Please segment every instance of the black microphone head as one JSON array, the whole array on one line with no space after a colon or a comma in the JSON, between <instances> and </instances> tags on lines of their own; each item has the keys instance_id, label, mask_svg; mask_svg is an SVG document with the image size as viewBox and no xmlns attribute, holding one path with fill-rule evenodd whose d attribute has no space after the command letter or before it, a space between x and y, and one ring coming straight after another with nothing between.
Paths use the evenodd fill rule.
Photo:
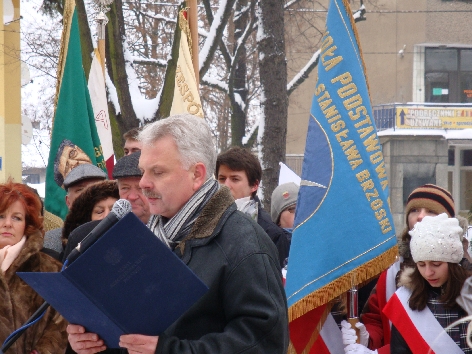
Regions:
<instances>
[{"instance_id":1,"label":"black microphone head","mask_svg":"<svg viewBox=\"0 0 472 354\"><path fill-rule=\"evenodd\" d=\"M116 217L120 220L122 218L132 210L132 208L131 204L128 200L124 199L118 199L114 204L112 208L111 213L114 213Z\"/></svg>"}]
</instances>

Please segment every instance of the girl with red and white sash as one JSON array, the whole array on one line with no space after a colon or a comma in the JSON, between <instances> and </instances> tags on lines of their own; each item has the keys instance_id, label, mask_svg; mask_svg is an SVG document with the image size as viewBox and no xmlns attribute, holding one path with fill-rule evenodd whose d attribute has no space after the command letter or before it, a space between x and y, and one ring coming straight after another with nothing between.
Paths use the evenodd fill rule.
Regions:
<instances>
[{"instance_id":1,"label":"girl with red and white sash","mask_svg":"<svg viewBox=\"0 0 472 354\"><path fill-rule=\"evenodd\" d=\"M459 265L463 255L462 237L463 231L457 219L449 218L445 213L437 216L427 216L408 233L412 236L410 243L411 255L417 267L405 268L399 280L400 287L388 302L383 311L392 323L390 350L392 354L408 353L419 354L433 353L440 354L446 353L451 354L472 353L472 349L468 347L466 342L467 330L467 323L459 324L446 332L444 328L468 314L457 304L456 300L465 281L472 273Z\"/></svg>"},{"instance_id":2,"label":"girl with red and white sash","mask_svg":"<svg viewBox=\"0 0 472 354\"><path fill-rule=\"evenodd\" d=\"M383 312L383 310L388 301L397 289L397 284L398 276L403 268L408 266L412 267L416 266L411 257L410 246L410 241L411 237L408 232L412 229L416 223L421 221L425 216L435 216L445 212L450 217L455 217L455 205L451 194L445 189L439 186L431 184L425 184L412 191L407 200L407 204L405 208L405 228L402 233L399 242L399 260L381 274L374 289L370 295L363 310L360 318L368 333L367 344L368 349L358 344L351 344L345 348L345 353L350 354L369 354L373 353L382 354L390 354L391 323L387 317ZM353 341L351 334L347 335L347 332L355 332L347 327L345 330L346 336L343 340L345 344L349 344ZM461 264L466 267L470 267L470 263L464 258Z\"/></svg>"}]
</instances>

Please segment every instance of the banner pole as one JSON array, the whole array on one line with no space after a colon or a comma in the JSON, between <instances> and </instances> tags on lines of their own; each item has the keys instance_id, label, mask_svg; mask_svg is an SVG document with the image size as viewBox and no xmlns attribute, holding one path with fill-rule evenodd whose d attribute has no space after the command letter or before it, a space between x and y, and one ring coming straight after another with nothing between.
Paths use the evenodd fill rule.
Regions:
<instances>
[{"instance_id":1,"label":"banner pole","mask_svg":"<svg viewBox=\"0 0 472 354\"><path fill-rule=\"evenodd\" d=\"M353 273L351 280L351 287L347 293L347 321L351 324L352 328L356 331L357 339L357 343L360 343L360 330L354 325L359 322L358 307L358 290L357 283L355 277L355 273Z\"/></svg>"},{"instance_id":2,"label":"banner pole","mask_svg":"<svg viewBox=\"0 0 472 354\"><path fill-rule=\"evenodd\" d=\"M191 51L192 49L192 57L193 65L195 73L195 77L197 85L197 90L199 86L199 57L198 34L198 11L197 4L198 6L197 0L186 0L189 8L188 13L188 20L191 34L192 46Z\"/></svg>"},{"instance_id":3,"label":"banner pole","mask_svg":"<svg viewBox=\"0 0 472 354\"><path fill-rule=\"evenodd\" d=\"M105 49L105 27L108 22L108 20L104 12L100 10L100 12L95 20L97 21L97 47L100 58L100 62L102 70L102 72L105 78L105 54L106 56Z\"/></svg>"}]
</instances>

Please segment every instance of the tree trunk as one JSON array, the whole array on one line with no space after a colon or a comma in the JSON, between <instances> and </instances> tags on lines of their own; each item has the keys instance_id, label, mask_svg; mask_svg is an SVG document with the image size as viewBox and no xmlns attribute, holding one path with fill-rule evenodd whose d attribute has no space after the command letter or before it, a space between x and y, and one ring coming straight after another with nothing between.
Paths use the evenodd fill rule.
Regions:
<instances>
[{"instance_id":1,"label":"tree trunk","mask_svg":"<svg viewBox=\"0 0 472 354\"><path fill-rule=\"evenodd\" d=\"M179 57L179 50L181 38L181 30L179 24L179 18L177 15L177 23L175 27L174 35L172 43L171 58L167 61L167 65L163 87L161 92L161 96L159 102L159 106L154 117L154 120L158 120L160 119L169 117L171 110L172 106L175 87L175 80L176 74L177 64ZM182 9L182 6L178 6L177 13Z\"/></svg>"},{"instance_id":2,"label":"tree trunk","mask_svg":"<svg viewBox=\"0 0 472 354\"><path fill-rule=\"evenodd\" d=\"M263 201L265 209L269 211L272 191L278 185L279 169L279 162L285 162L288 105L287 88L287 74L284 35L284 12L283 1L277 0L259 0L258 19L259 17L257 39L258 43L260 79L261 85L261 106L263 123L258 134L263 136L260 142L261 161L263 172Z\"/></svg>"},{"instance_id":3,"label":"tree trunk","mask_svg":"<svg viewBox=\"0 0 472 354\"><path fill-rule=\"evenodd\" d=\"M107 13L109 21L106 27L106 60L108 73L116 88L120 109L120 114L110 114L110 119L115 118L121 132L125 132L131 129L139 126L139 121L136 116L131 99L126 71L126 64L124 55L123 40L125 32L124 25L124 21L122 9L122 0L115 0L110 6L110 11ZM120 141L122 147L122 137L115 134L113 136L114 147L115 141Z\"/></svg>"},{"instance_id":4,"label":"tree trunk","mask_svg":"<svg viewBox=\"0 0 472 354\"><path fill-rule=\"evenodd\" d=\"M82 56L83 67L87 81L89 76L92 60L92 54L94 50L94 46L93 46L90 28L88 22L87 15L85 7L83 0L76 0L76 7L78 18L80 37Z\"/></svg>"},{"instance_id":5,"label":"tree trunk","mask_svg":"<svg viewBox=\"0 0 472 354\"><path fill-rule=\"evenodd\" d=\"M247 57L247 51L245 45L243 45L237 58L235 71L234 72L234 78L232 86L230 82L230 91L229 96L231 100L232 111L231 116L231 146L243 146L242 140L245 134L246 120L246 110L242 108L245 107L247 103L247 88L246 77L247 67L246 63ZM236 8L235 12L237 15L234 20L234 45L233 54L236 54L236 45L243 35L249 19L249 11L240 12L248 6L248 0L239 0L236 4ZM239 97L240 101L236 100L236 97Z\"/></svg>"}]
</instances>

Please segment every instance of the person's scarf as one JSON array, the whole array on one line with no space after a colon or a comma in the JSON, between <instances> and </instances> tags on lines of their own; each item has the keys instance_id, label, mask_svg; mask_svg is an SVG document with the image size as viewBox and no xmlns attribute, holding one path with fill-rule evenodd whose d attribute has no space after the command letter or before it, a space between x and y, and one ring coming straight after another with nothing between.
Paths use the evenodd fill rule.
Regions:
<instances>
[{"instance_id":1,"label":"person's scarf","mask_svg":"<svg viewBox=\"0 0 472 354\"><path fill-rule=\"evenodd\" d=\"M21 240L15 244L13 245L7 245L1 249L0 250L0 257L1 271L4 272L8 269L13 262L18 256L26 241L26 236L23 236Z\"/></svg>"},{"instance_id":2,"label":"person's scarf","mask_svg":"<svg viewBox=\"0 0 472 354\"><path fill-rule=\"evenodd\" d=\"M176 246L178 242L188 234L195 221L206 204L219 189L219 183L215 180L210 178L198 189L181 209L173 217L168 220L158 215L153 215L149 221L148 226L162 242L172 249Z\"/></svg>"},{"instance_id":3,"label":"person's scarf","mask_svg":"<svg viewBox=\"0 0 472 354\"><path fill-rule=\"evenodd\" d=\"M253 199L249 196L250 197L246 197L240 198L235 200L236 205L238 210L250 216L253 220L257 222L258 218L258 205L257 201Z\"/></svg>"}]
</instances>

